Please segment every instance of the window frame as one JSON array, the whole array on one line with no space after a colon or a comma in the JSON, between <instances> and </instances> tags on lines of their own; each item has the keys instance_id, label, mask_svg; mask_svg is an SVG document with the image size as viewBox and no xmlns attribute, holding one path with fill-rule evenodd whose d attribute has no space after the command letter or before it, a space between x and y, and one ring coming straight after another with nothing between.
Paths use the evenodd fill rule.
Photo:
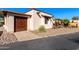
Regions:
<instances>
[{"instance_id":1,"label":"window frame","mask_svg":"<svg viewBox=\"0 0 79 59\"><path fill-rule=\"evenodd\" d=\"M45 22L43 23L48 24L48 22L50 18L51 17L44 16Z\"/></svg>"}]
</instances>

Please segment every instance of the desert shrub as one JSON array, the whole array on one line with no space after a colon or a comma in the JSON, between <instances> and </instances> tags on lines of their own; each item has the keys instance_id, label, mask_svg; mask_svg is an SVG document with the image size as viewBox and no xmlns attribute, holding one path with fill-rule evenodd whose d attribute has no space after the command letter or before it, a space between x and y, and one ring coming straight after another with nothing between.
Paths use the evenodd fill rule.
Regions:
<instances>
[{"instance_id":1,"label":"desert shrub","mask_svg":"<svg viewBox=\"0 0 79 59\"><path fill-rule=\"evenodd\" d=\"M38 29L39 32L46 32L46 29L42 24Z\"/></svg>"}]
</instances>

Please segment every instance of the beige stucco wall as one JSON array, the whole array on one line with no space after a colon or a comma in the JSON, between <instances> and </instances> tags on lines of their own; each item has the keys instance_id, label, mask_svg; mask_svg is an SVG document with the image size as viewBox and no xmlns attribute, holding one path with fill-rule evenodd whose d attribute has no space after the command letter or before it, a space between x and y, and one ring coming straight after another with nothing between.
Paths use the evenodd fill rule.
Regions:
<instances>
[{"instance_id":1,"label":"beige stucco wall","mask_svg":"<svg viewBox=\"0 0 79 59\"><path fill-rule=\"evenodd\" d=\"M53 26L53 21L52 20L54 19L51 18L49 19L47 24L45 24L45 18L44 21L44 25L46 29L52 28Z\"/></svg>"},{"instance_id":2,"label":"beige stucco wall","mask_svg":"<svg viewBox=\"0 0 79 59\"><path fill-rule=\"evenodd\" d=\"M7 32L14 32L14 16L10 15L8 15L4 17L5 21L4 28L5 28Z\"/></svg>"},{"instance_id":3,"label":"beige stucco wall","mask_svg":"<svg viewBox=\"0 0 79 59\"><path fill-rule=\"evenodd\" d=\"M33 20L32 15L30 19L29 17L27 20L27 30L29 31L33 30Z\"/></svg>"},{"instance_id":4,"label":"beige stucco wall","mask_svg":"<svg viewBox=\"0 0 79 59\"><path fill-rule=\"evenodd\" d=\"M40 25L40 21L41 21L39 17L36 13L36 11L32 10L32 11L25 13L28 14L32 15L30 19L29 17L27 24L28 22L28 27L27 25L28 29L29 30L33 30L31 31L38 29L39 25Z\"/></svg>"},{"instance_id":5,"label":"beige stucco wall","mask_svg":"<svg viewBox=\"0 0 79 59\"><path fill-rule=\"evenodd\" d=\"M41 18L38 16L36 12L39 12L35 10L32 10L28 12L25 14L29 14L32 15L30 19L29 17L28 24L29 30L33 30L31 31L36 30L42 25L45 26L46 29L52 28L53 24L54 23L50 20L54 20L52 19L53 18L49 19L48 24L45 24L45 18L42 16L41 15L44 15L52 17L52 15L46 13L40 12L40 14Z\"/></svg>"}]
</instances>

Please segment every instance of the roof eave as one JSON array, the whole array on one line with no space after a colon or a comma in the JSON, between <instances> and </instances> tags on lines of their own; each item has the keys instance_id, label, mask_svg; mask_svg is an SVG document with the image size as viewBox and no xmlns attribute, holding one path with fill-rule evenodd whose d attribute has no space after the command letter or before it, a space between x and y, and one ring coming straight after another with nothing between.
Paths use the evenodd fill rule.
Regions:
<instances>
[{"instance_id":1,"label":"roof eave","mask_svg":"<svg viewBox=\"0 0 79 59\"><path fill-rule=\"evenodd\" d=\"M17 15L27 16L31 16L31 15L18 12L10 11L6 10L1 11L1 14L8 13L17 14L15 15L19 14Z\"/></svg>"}]
</instances>

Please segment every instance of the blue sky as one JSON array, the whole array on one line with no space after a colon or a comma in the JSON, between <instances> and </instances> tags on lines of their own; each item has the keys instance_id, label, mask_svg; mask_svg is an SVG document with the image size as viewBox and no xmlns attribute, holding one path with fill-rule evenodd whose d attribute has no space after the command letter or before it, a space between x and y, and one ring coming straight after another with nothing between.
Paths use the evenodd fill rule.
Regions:
<instances>
[{"instance_id":1,"label":"blue sky","mask_svg":"<svg viewBox=\"0 0 79 59\"><path fill-rule=\"evenodd\" d=\"M54 18L66 18L70 19L74 16L79 16L79 8L36 8L39 10L52 14L56 17ZM19 12L23 12L23 13L28 11L29 10L31 9L29 8L0 8L0 10L9 10Z\"/></svg>"}]
</instances>

